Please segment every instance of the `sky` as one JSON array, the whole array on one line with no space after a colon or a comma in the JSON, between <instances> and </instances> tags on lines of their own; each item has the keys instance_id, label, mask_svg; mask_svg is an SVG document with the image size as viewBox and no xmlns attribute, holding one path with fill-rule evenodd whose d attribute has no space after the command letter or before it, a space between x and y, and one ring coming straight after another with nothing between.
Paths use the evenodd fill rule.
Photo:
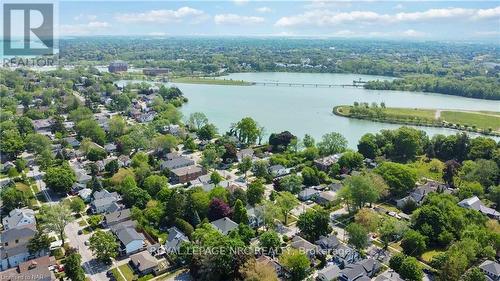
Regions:
<instances>
[{"instance_id":1,"label":"sky","mask_svg":"<svg viewBox=\"0 0 500 281\"><path fill-rule=\"evenodd\" d=\"M80 1L60 0L59 5L59 36L122 35L177 36L295 36L402 39L431 40L486 40L500 43L500 1L417 1L301 1L255 1L249 0L219 1Z\"/></svg>"}]
</instances>

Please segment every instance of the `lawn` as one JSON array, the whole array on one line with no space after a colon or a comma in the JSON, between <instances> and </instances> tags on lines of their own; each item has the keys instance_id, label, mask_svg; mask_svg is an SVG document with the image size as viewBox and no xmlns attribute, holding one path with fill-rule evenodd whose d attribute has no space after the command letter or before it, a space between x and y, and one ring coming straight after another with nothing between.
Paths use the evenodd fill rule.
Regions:
<instances>
[{"instance_id":1,"label":"lawn","mask_svg":"<svg viewBox=\"0 0 500 281\"><path fill-rule=\"evenodd\" d=\"M17 189L23 192L24 193L28 193L31 197L32 193L31 190L29 186L23 183L17 182L16 185L16 189Z\"/></svg>"},{"instance_id":2,"label":"lawn","mask_svg":"<svg viewBox=\"0 0 500 281\"><path fill-rule=\"evenodd\" d=\"M443 250L435 249L424 252L421 256L421 260L426 263L428 264L432 261L433 257L439 254L444 252Z\"/></svg>"},{"instance_id":3,"label":"lawn","mask_svg":"<svg viewBox=\"0 0 500 281\"><path fill-rule=\"evenodd\" d=\"M412 163L408 165L412 168L414 168L417 174L417 178L423 178L423 177L432 179L438 181L442 181L442 172L444 168L444 163L436 159L433 160L429 162L424 161L424 159L419 159L419 160Z\"/></svg>"},{"instance_id":4,"label":"lawn","mask_svg":"<svg viewBox=\"0 0 500 281\"><path fill-rule=\"evenodd\" d=\"M387 108L383 109L384 114L385 113L389 116L400 116L417 117L423 119L427 119L434 120L435 118L435 110L429 109L404 108Z\"/></svg>"},{"instance_id":5,"label":"lawn","mask_svg":"<svg viewBox=\"0 0 500 281\"><path fill-rule=\"evenodd\" d=\"M119 268L122 273L126 279L128 281L134 280L135 276L136 277L132 269L128 264L124 264L124 265L119 266Z\"/></svg>"},{"instance_id":6,"label":"lawn","mask_svg":"<svg viewBox=\"0 0 500 281\"><path fill-rule=\"evenodd\" d=\"M470 127L475 126L481 129L487 129L492 128L493 131L500 131L500 116L496 117L491 115L499 115L497 114L488 113L489 115L479 113L467 112L443 111L441 113L441 118L447 122L455 124L466 125Z\"/></svg>"},{"instance_id":7,"label":"lawn","mask_svg":"<svg viewBox=\"0 0 500 281\"><path fill-rule=\"evenodd\" d=\"M124 279L120 273L119 273L117 268L114 268L111 270L113 275L117 281L128 281Z\"/></svg>"},{"instance_id":8,"label":"lawn","mask_svg":"<svg viewBox=\"0 0 500 281\"><path fill-rule=\"evenodd\" d=\"M202 84L223 85L247 86L251 85L251 83L246 81L240 80L225 79L217 78L195 77L181 77L177 78L174 78L169 81L175 83L197 84Z\"/></svg>"}]
</instances>

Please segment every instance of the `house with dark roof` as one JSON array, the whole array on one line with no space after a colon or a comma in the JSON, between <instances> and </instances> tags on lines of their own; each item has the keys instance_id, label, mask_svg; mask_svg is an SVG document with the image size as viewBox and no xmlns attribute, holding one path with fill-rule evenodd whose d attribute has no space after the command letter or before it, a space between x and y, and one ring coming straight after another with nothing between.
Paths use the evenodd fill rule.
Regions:
<instances>
[{"instance_id":1,"label":"house with dark roof","mask_svg":"<svg viewBox=\"0 0 500 281\"><path fill-rule=\"evenodd\" d=\"M55 276L53 272L49 270L49 266L54 265L56 262L54 257L50 257L47 255L34 259L21 263L16 267L0 272L0 280L9 281L29 280L46 281L51 281L56 280Z\"/></svg>"},{"instance_id":2,"label":"house with dark roof","mask_svg":"<svg viewBox=\"0 0 500 281\"><path fill-rule=\"evenodd\" d=\"M306 188L299 192L298 197L301 201L305 201L315 199L320 192L320 191L317 190L313 188Z\"/></svg>"},{"instance_id":3,"label":"house with dark roof","mask_svg":"<svg viewBox=\"0 0 500 281\"><path fill-rule=\"evenodd\" d=\"M319 251L317 250L319 250L318 246L315 245L297 235L291 240L290 247L298 250L302 252L305 252L310 259L313 259Z\"/></svg>"},{"instance_id":4,"label":"house with dark roof","mask_svg":"<svg viewBox=\"0 0 500 281\"><path fill-rule=\"evenodd\" d=\"M91 207L94 213L111 213L119 210L123 207L117 202L121 200L121 196L115 192L110 192L104 189L102 191L98 191L93 194L94 199L91 203Z\"/></svg>"},{"instance_id":5,"label":"house with dark roof","mask_svg":"<svg viewBox=\"0 0 500 281\"><path fill-rule=\"evenodd\" d=\"M314 243L317 245L322 249L325 250L331 250L337 248L340 244L339 240L338 239L335 235L331 234L327 236L320 236L319 239Z\"/></svg>"},{"instance_id":6,"label":"house with dark roof","mask_svg":"<svg viewBox=\"0 0 500 281\"><path fill-rule=\"evenodd\" d=\"M113 228L114 232L121 244L120 251L122 254L127 255L138 252L145 249L145 236L141 233L137 232L136 228L129 225L120 226L122 225L116 225L119 227Z\"/></svg>"},{"instance_id":7,"label":"house with dark roof","mask_svg":"<svg viewBox=\"0 0 500 281\"><path fill-rule=\"evenodd\" d=\"M171 169L170 178L171 183L175 184L179 183L183 184L191 181L206 173L202 167L196 166L186 166L188 167L183 167L172 170Z\"/></svg>"},{"instance_id":8,"label":"house with dark roof","mask_svg":"<svg viewBox=\"0 0 500 281\"><path fill-rule=\"evenodd\" d=\"M180 247L183 242L189 242L189 238L181 231L176 227L174 227L176 226L172 227L167 230L168 234L167 241L166 239L165 246L165 250L169 253L176 253L179 251Z\"/></svg>"},{"instance_id":9,"label":"house with dark roof","mask_svg":"<svg viewBox=\"0 0 500 281\"><path fill-rule=\"evenodd\" d=\"M27 224L25 225L19 226L3 231L0 235L0 242L2 246L0 249L0 270L4 270L8 268L16 266L25 261L29 260L31 256L30 255L27 246L29 241L35 236L37 232L35 224Z\"/></svg>"},{"instance_id":10,"label":"house with dark roof","mask_svg":"<svg viewBox=\"0 0 500 281\"><path fill-rule=\"evenodd\" d=\"M361 259L359 253L354 249L342 244L340 244L336 249L334 253L334 262L339 265L340 268L343 268L349 264L355 263Z\"/></svg>"},{"instance_id":11,"label":"house with dark roof","mask_svg":"<svg viewBox=\"0 0 500 281\"><path fill-rule=\"evenodd\" d=\"M340 273L338 279L340 281L354 281L363 280L362 278L367 280L371 280L371 279L380 268L380 263L372 258L368 258L370 259L365 259L354 264L350 264L345 267Z\"/></svg>"},{"instance_id":12,"label":"house with dark roof","mask_svg":"<svg viewBox=\"0 0 500 281\"><path fill-rule=\"evenodd\" d=\"M20 226L31 224L36 224L35 213L33 210L27 208L17 209L17 208L11 211L10 211L8 216L7 216L2 219L2 223L5 230L6 230Z\"/></svg>"},{"instance_id":13,"label":"house with dark roof","mask_svg":"<svg viewBox=\"0 0 500 281\"><path fill-rule=\"evenodd\" d=\"M237 158L238 162L240 162L244 159L242 158L248 157L252 158L254 154L254 150L250 148L245 148L247 149L242 149L236 153Z\"/></svg>"},{"instance_id":14,"label":"house with dark roof","mask_svg":"<svg viewBox=\"0 0 500 281\"><path fill-rule=\"evenodd\" d=\"M429 194L433 192L437 192L441 190L445 190L445 185L437 182L435 181L428 181L428 182L415 188L409 195L396 201L396 203L397 207L401 209L402 208L411 201L418 205L421 205L427 196Z\"/></svg>"},{"instance_id":15,"label":"house with dark roof","mask_svg":"<svg viewBox=\"0 0 500 281\"><path fill-rule=\"evenodd\" d=\"M317 203L321 205L326 205L334 203L334 202L336 198L336 193L333 191L322 191L315 198Z\"/></svg>"},{"instance_id":16,"label":"house with dark roof","mask_svg":"<svg viewBox=\"0 0 500 281\"><path fill-rule=\"evenodd\" d=\"M495 219L499 220L500 218L500 212L497 211L484 205L477 196L473 196L473 197L465 199L459 202L458 205L464 208L471 209L478 211L487 216L493 219Z\"/></svg>"},{"instance_id":17,"label":"house with dark roof","mask_svg":"<svg viewBox=\"0 0 500 281\"><path fill-rule=\"evenodd\" d=\"M226 235L230 232L238 227L238 224L230 219L226 217L219 219L212 222L211 223L215 228L223 234Z\"/></svg>"},{"instance_id":18,"label":"house with dark roof","mask_svg":"<svg viewBox=\"0 0 500 281\"><path fill-rule=\"evenodd\" d=\"M391 269L389 269L378 275L374 280L375 281L404 281L404 279L402 279L398 273Z\"/></svg>"},{"instance_id":19,"label":"house with dark roof","mask_svg":"<svg viewBox=\"0 0 500 281\"><path fill-rule=\"evenodd\" d=\"M484 273L488 280L495 281L499 281L500 279L500 264L495 261L487 260L485 261L479 265L479 269Z\"/></svg>"},{"instance_id":20,"label":"house with dark roof","mask_svg":"<svg viewBox=\"0 0 500 281\"><path fill-rule=\"evenodd\" d=\"M336 277L337 279L339 275L341 270L340 269L337 265L333 264L331 265L329 265L322 269L318 271L317 280L322 281L329 281L336 280Z\"/></svg>"}]
</instances>

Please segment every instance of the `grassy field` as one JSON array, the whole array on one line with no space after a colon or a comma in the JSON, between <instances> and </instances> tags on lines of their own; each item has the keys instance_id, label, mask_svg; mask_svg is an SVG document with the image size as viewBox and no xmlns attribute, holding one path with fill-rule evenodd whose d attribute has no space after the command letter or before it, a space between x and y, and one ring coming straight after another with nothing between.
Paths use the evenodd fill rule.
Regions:
<instances>
[{"instance_id":1,"label":"grassy field","mask_svg":"<svg viewBox=\"0 0 500 281\"><path fill-rule=\"evenodd\" d=\"M179 77L177 78L173 78L169 81L175 83L197 84L201 84L222 85L247 86L251 85L251 83L246 81L240 80L225 79L217 78L192 77Z\"/></svg>"},{"instance_id":2,"label":"grassy field","mask_svg":"<svg viewBox=\"0 0 500 281\"><path fill-rule=\"evenodd\" d=\"M486 129L491 128L495 131L500 131L500 113L490 112L486 113L460 112L454 111L441 111L441 118L447 122L455 124L457 123L461 125L474 126L481 129Z\"/></svg>"},{"instance_id":3,"label":"grassy field","mask_svg":"<svg viewBox=\"0 0 500 281\"><path fill-rule=\"evenodd\" d=\"M435 250L431 250L424 252L421 256L421 260L426 263L429 264L432 260L433 257L443 252L444 251L437 249L433 249Z\"/></svg>"},{"instance_id":4,"label":"grassy field","mask_svg":"<svg viewBox=\"0 0 500 281\"><path fill-rule=\"evenodd\" d=\"M113 268L112 271L113 275L117 281L131 281L135 279L136 277L133 271L129 265L128 264L124 264L122 265L117 268ZM118 268L119 268L125 279L124 279L120 273L119 274Z\"/></svg>"},{"instance_id":5,"label":"grassy field","mask_svg":"<svg viewBox=\"0 0 500 281\"><path fill-rule=\"evenodd\" d=\"M382 111L389 116L399 116L403 115L425 119L429 119L431 120L435 118L435 114L436 110L428 109L397 108L386 108Z\"/></svg>"}]
</instances>

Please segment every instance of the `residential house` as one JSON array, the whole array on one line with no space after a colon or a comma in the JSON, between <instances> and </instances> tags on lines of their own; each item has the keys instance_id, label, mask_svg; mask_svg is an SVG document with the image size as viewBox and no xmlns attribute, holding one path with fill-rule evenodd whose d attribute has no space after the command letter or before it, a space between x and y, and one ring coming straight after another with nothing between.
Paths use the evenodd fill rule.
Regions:
<instances>
[{"instance_id":1,"label":"residential house","mask_svg":"<svg viewBox=\"0 0 500 281\"><path fill-rule=\"evenodd\" d=\"M128 65L126 62L119 60L117 61L111 62L108 67L108 70L110 73L125 72L128 70Z\"/></svg>"},{"instance_id":2,"label":"residential house","mask_svg":"<svg viewBox=\"0 0 500 281\"><path fill-rule=\"evenodd\" d=\"M77 140L76 137L72 136L71 137L67 137L63 139L65 142L69 144L72 148L76 148L80 146L80 141Z\"/></svg>"},{"instance_id":3,"label":"residential house","mask_svg":"<svg viewBox=\"0 0 500 281\"><path fill-rule=\"evenodd\" d=\"M0 280L7 281L31 280L44 281L50 281L57 280L53 272L49 270L49 267L56 264L55 258L46 255L41 257L34 259L21 263L16 267L0 272Z\"/></svg>"},{"instance_id":4,"label":"residential house","mask_svg":"<svg viewBox=\"0 0 500 281\"><path fill-rule=\"evenodd\" d=\"M239 163L240 162L241 162L243 158L248 157L252 158L254 154L254 150L250 148L245 148L247 149L243 149L237 152L236 155Z\"/></svg>"},{"instance_id":5,"label":"residential house","mask_svg":"<svg viewBox=\"0 0 500 281\"><path fill-rule=\"evenodd\" d=\"M177 136L181 135L182 131L181 132L181 127L179 125L171 124L169 125L164 127L163 129L165 133L167 133L171 134L175 136Z\"/></svg>"},{"instance_id":6,"label":"residential house","mask_svg":"<svg viewBox=\"0 0 500 281\"><path fill-rule=\"evenodd\" d=\"M356 280L357 281L363 278L367 280L371 280L371 279L380 268L380 263L372 258L368 258L370 259L365 259L356 263L347 265L341 272L338 279L340 281L352 281Z\"/></svg>"},{"instance_id":7,"label":"residential house","mask_svg":"<svg viewBox=\"0 0 500 281\"><path fill-rule=\"evenodd\" d=\"M33 120L32 123L36 132L39 133L43 132L47 132L51 130L52 122L52 120L50 119L39 119L37 120Z\"/></svg>"},{"instance_id":8,"label":"residential house","mask_svg":"<svg viewBox=\"0 0 500 281\"><path fill-rule=\"evenodd\" d=\"M111 153L116 151L117 147L114 143L108 143L104 145L104 148L107 153Z\"/></svg>"},{"instance_id":9,"label":"residential house","mask_svg":"<svg viewBox=\"0 0 500 281\"><path fill-rule=\"evenodd\" d=\"M180 247L183 242L189 242L189 238L181 231L176 227L175 226L168 229L168 235L167 240L165 244L165 250L169 253L178 253Z\"/></svg>"},{"instance_id":10,"label":"residential house","mask_svg":"<svg viewBox=\"0 0 500 281\"><path fill-rule=\"evenodd\" d=\"M493 219L495 219L500 220L500 212L499 212L494 209L487 207L481 202L477 196L473 196L473 197L466 199L463 200L458 203L458 205L464 208L471 209L478 211L487 216Z\"/></svg>"},{"instance_id":11,"label":"residential house","mask_svg":"<svg viewBox=\"0 0 500 281\"><path fill-rule=\"evenodd\" d=\"M0 242L3 247L0 250L0 270L4 270L11 267L16 266L23 262L29 260L30 256L29 252L27 247L29 240L33 238L37 232L35 224L27 224L20 226L16 227L3 231L0 235Z\"/></svg>"},{"instance_id":12,"label":"residential house","mask_svg":"<svg viewBox=\"0 0 500 281\"><path fill-rule=\"evenodd\" d=\"M404 281L404 279L402 279L398 273L391 269L389 269L378 275L374 280L375 281Z\"/></svg>"},{"instance_id":13,"label":"residential house","mask_svg":"<svg viewBox=\"0 0 500 281\"><path fill-rule=\"evenodd\" d=\"M325 157L314 160L314 165L319 169L323 171L328 172L333 164L337 163L340 158L342 154L333 154L335 155L330 155Z\"/></svg>"},{"instance_id":14,"label":"residential house","mask_svg":"<svg viewBox=\"0 0 500 281\"><path fill-rule=\"evenodd\" d=\"M319 251L318 246L315 245L297 235L291 240L290 247L302 251L300 252L305 252L310 259L313 259Z\"/></svg>"},{"instance_id":15,"label":"residential house","mask_svg":"<svg viewBox=\"0 0 500 281\"><path fill-rule=\"evenodd\" d=\"M343 268L349 264L355 263L356 262L360 260L360 256L358 252L355 250L349 247L342 244L340 244L337 248L335 252L334 258L334 262L339 265L340 268Z\"/></svg>"},{"instance_id":16,"label":"residential house","mask_svg":"<svg viewBox=\"0 0 500 281\"><path fill-rule=\"evenodd\" d=\"M170 160L164 161L160 164L160 168L163 170L165 169L172 170L184 167L191 166L195 164L195 161L191 159L184 157L179 157Z\"/></svg>"},{"instance_id":17,"label":"residential house","mask_svg":"<svg viewBox=\"0 0 500 281\"><path fill-rule=\"evenodd\" d=\"M398 200L396 200L396 204L398 208L402 208L411 201L418 205L421 205L425 199L428 194L432 192L437 192L440 190L444 190L445 186L434 181L430 181L425 184L421 185L416 188L407 196Z\"/></svg>"},{"instance_id":18,"label":"residential house","mask_svg":"<svg viewBox=\"0 0 500 281\"><path fill-rule=\"evenodd\" d=\"M120 167L127 167L131 164L131 160L129 156L125 155L120 155L118 158L118 162Z\"/></svg>"},{"instance_id":19,"label":"residential house","mask_svg":"<svg viewBox=\"0 0 500 281\"><path fill-rule=\"evenodd\" d=\"M230 219L226 217L219 219L212 222L211 223L215 228L223 234L226 235L230 232L238 227L238 224Z\"/></svg>"},{"instance_id":20,"label":"residential house","mask_svg":"<svg viewBox=\"0 0 500 281\"><path fill-rule=\"evenodd\" d=\"M15 164L13 162L9 161L8 161L2 164L2 171L5 173L9 171L10 169L15 168Z\"/></svg>"},{"instance_id":21,"label":"residential house","mask_svg":"<svg viewBox=\"0 0 500 281\"><path fill-rule=\"evenodd\" d=\"M131 210L127 208L128 209L124 209L120 210L104 215L104 225L108 227L130 220L131 216Z\"/></svg>"},{"instance_id":22,"label":"residential house","mask_svg":"<svg viewBox=\"0 0 500 281\"><path fill-rule=\"evenodd\" d=\"M335 235L331 234L327 236L320 236L318 240L314 243L317 245L323 250L327 250L328 251L334 249L336 249L340 244L338 239Z\"/></svg>"},{"instance_id":23,"label":"residential house","mask_svg":"<svg viewBox=\"0 0 500 281\"><path fill-rule=\"evenodd\" d=\"M92 197L92 190L88 188L85 188L78 191L78 194L83 201L87 203L91 201Z\"/></svg>"},{"instance_id":24,"label":"residential house","mask_svg":"<svg viewBox=\"0 0 500 281\"><path fill-rule=\"evenodd\" d=\"M307 188L299 192L298 197L301 201L305 201L314 199L319 193L321 192L313 188Z\"/></svg>"},{"instance_id":25,"label":"residential house","mask_svg":"<svg viewBox=\"0 0 500 281\"><path fill-rule=\"evenodd\" d=\"M183 167L172 170L171 171L170 175L171 173L170 179L173 184L179 183L183 184L188 182L197 178L205 173L203 168L198 166L186 166L188 167Z\"/></svg>"},{"instance_id":26,"label":"residential house","mask_svg":"<svg viewBox=\"0 0 500 281\"><path fill-rule=\"evenodd\" d=\"M336 198L336 193L333 191L321 191L316 197L316 201L317 203L323 205L333 204Z\"/></svg>"},{"instance_id":27,"label":"residential house","mask_svg":"<svg viewBox=\"0 0 500 281\"><path fill-rule=\"evenodd\" d=\"M500 264L495 261L487 260L485 261L479 265L479 269L484 273L488 280L496 281L500 281Z\"/></svg>"},{"instance_id":28,"label":"residential house","mask_svg":"<svg viewBox=\"0 0 500 281\"><path fill-rule=\"evenodd\" d=\"M267 265L271 265L274 269L278 277L285 277L283 278L289 277L289 273L283 268L279 262L274 259L264 255L262 255L256 259L257 265L257 266L260 264Z\"/></svg>"},{"instance_id":29,"label":"residential house","mask_svg":"<svg viewBox=\"0 0 500 281\"><path fill-rule=\"evenodd\" d=\"M285 168L284 166L280 165L273 165L268 168L269 172L274 178L281 177L287 175L291 173L291 168Z\"/></svg>"},{"instance_id":30,"label":"residential house","mask_svg":"<svg viewBox=\"0 0 500 281\"><path fill-rule=\"evenodd\" d=\"M140 251L145 249L145 236L141 233L137 232L134 226L128 225L127 224L121 225L118 224L113 230L115 234L120 242L120 251L122 254L129 255Z\"/></svg>"},{"instance_id":31,"label":"residential house","mask_svg":"<svg viewBox=\"0 0 500 281\"><path fill-rule=\"evenodd\" d=\"M8 216L7 216L2 219L2 223L5 230L6 230L20 226L32 224L36 224L35 213L33 210L27 208L19 209L15 209L11 211L10 211Z\"/></svg>"},{"instance_id":32,"label":"residential house","mask_svg":"<svg viewBox=\"0 0 500 281\"><path fill-rule=\"evenodd\" d=\"M263 210L264 206L254 206L256 207L247 206L247 214L249 221L249 226L253 228L258 228L264 224Z\"/></svg>"},{"instance_id":33,"label":"residential house","mask_svg":"<svg viewBox=\"0 0 500 281\"><path fill-rule=\"evenodd\" d=\"M211 176L207 174L208 175L202 175L195 179L191 181L190 180L190 185L193 186L203 186L211 183Z\"/></svg>"},{"instance_id":34,"label":"residential house","mask_svg":"<svg viewBox=\"0 0 500 281\"><path fill-rule=\"evenodd\" d=\"M141 252L134 254L130 256L130 262L129 262L133 269L137 272L139 276L143 276L149 274L154 274L157 269L158 265L158 260L154 257L147 251L141 251Z\"/></svg>"},{"instance_id":35,"label":"residential house","mask_svg":"<svg viewBox=\"0 0 500 281\"><path fill-rule=\"evenodd\" d=\"M336 265L334 264L331 265L329 265L322 269L318 271L317 280L322 281L330 281L335 280L339 277L341 269Z\"/></svg>"},{"instance_id":36,"label":"residential house","mask_svg":"<svg viewBox=\"0 0 500 281\"><path fill-rule=\"evenodd\" d=\"M123 207L117 202L121 200L121 196L115 192L110 192L104 189L105 190L95 192L93 196L94 198L91 204L91 207L94 213L111 213L121 209Z\"/></svg>"}]
</instances>

